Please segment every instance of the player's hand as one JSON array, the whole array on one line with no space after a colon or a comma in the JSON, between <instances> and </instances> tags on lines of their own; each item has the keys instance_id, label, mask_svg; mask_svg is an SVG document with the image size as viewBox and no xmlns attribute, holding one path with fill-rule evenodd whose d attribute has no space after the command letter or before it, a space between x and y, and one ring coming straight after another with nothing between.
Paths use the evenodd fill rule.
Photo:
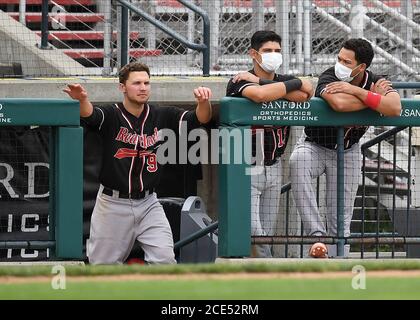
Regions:
<instances>
[{"instance_id":1,"label":"player's hand","mask_svg":"<svg viewBox=\"0 0 420 320\"><path fill-rule=\"evenodd\" d=\"M193 90L194 95L198 103L203 102L209 101L212 95L211 89L206 87L198 87Z\"/></svg>"},{"instance_id":2,"label":"player's hand","mask_svg":"<svg viewBox=\"0 0 420 320\"><path fill-rule=\"evenodd\" d=\"M64 92L68 94L71 98L80 101L82 101L88 98L88 95L86 90L79 84L69 84L68 83L67 88L63 89Z\"/></svg>"},{"instance_id":3,"label":"player's hand","mask_svg":"<svg viewBox=\"0 0 420 320\"><path fill-rule=\"evenodd\" d=\"M333 94L336 93L345 93L349 94L354 95L354 90L353 92L354 86L347 82L341 81L337 81L339 82L335 82L327 84L325 93L326 92L327 93Z\"/></svg>"},{"instance_id":4,"label":"player's hand","mask_svg":"<svg viewBox=\"0 0 420 320\"><path fill-rule=\"evenodd\" d=\"M301 79L302 83L300 90L308 94L308 99L309 99L313 96L314 92L314 88L312 84L312 81L308 79Z\"/></svg>"},{"instance_id":5,"label":"player's hand","mask_svg":"<svg viewBox=\"0 0 420 320\"><path fill-rule=\"evenodd\" d=\"M233 77L232 82L235 83L243 80L258 84L260 79L255 75L249 72L241 72L239 73Z\"/></svg>"},{"instance_id":6,"label":"player's hand","mask_svg":"<svg viewBox=\"0 0 420 320\"><path fill-rule=\"evenodd\" d=\"M392 85L390 81L383 78L381 78L374 84L372 83L370 90L371 91L380 94L384 96L387 91L392 89Z\"/></svg>"}]
</instances>

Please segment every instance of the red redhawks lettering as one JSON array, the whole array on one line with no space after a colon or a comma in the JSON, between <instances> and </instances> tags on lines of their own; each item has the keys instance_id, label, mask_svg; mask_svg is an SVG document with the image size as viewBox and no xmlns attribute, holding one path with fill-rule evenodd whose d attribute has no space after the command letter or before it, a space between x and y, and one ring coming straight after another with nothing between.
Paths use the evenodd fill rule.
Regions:
<instances>
[{"instance_id":1,"label":"red redhawks lettering","mask_svg":"<svg viewBox=\"0 0 420 320\"><path fill-rule=\"evenodd\" d=\"M158 131L156 127L154 129L154 133L151 137L146 134L140 135L135 133L131 133L126 127L120 127L120 129L115 139L116 141L120 141L124 143L127 143L135 146L138 139L141 148L146 149L149 147L155 145L158 140Z\"/></svg>"}]
</instances>

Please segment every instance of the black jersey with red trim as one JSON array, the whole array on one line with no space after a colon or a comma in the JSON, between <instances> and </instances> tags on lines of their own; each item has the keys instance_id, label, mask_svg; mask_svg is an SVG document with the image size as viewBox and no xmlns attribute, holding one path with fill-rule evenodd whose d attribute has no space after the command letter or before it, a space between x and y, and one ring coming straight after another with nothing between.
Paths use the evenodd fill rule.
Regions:
<instances>
[{"instance_id":1,"label":"black jersey with red trim","mask_svg":"<svg viewBox=\"0 0 420 320\"><path fill-rule=\"evenodd\" d=\"M92 115L86 118L81 118L89 127L98 131L103 143L102 166L99 177L100 183L109 188L125 193L136 193L156 187L160 177L161 167L156 158L157 148L162 144L160 130L165 129L172 129L178 137L181 121L186 121L188 130L201 126L194 111L188 111L173 107L157 107L145 103L141 116L137 117L127 111L122 103L113 105L95 106Z\"/></svg>"},{"instance_id":2,"label":"black jersey with red trim","mask_svg":"<svg viewBox=\"0 0 420 320\"><path fill-rule=\"evenodd\" d=\"M305 128L306 140L313 142L330 149L336 149L337 145L337 127L328 126L320 127L307 126ZM369 127L367 126L346 126L344 133L344 148L348 149L356 143L358 143L361 138L366 132ZM331 67L320 75L315 93L315 96L322 98L322 94L325 90L327 84L334 82L340 81L335 74L335 68ZM372 83L376 83L381 77L375 75L370 71L365 71L364 77L360 87L369 91Z\"/></svg>"},{"instance_id":3,"label":"black jersey with red trim","mask_svg":"<svg viewBox=\"0 0 420 320\"><path fill-rule=\"evenodd\" d=\"M283 154L286 147L290 131L290 126L252 126L252 132L253 136L252 143L252 152L254 157L256 154L256 129L264 130L264 135L263 152L265 164L273 163L276 160ZM259 84L244 80L234 83L231 78L227 85L226 96L237 97L242 97L242 91L248 86L257 85ZM298 78L293 76L276 74L273 81L282 82ZM255 74L253 70L249 70L250 73Z\"/></svg>"}]
</instances>

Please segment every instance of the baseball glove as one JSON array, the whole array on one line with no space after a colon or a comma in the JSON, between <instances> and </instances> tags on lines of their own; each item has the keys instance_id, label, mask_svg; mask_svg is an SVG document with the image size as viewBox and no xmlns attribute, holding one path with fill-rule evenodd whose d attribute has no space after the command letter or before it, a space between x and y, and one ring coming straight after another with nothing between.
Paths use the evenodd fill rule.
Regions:
<instances>
[{"instance_id":1,"label":"baseball glove","mask_svg":"<svg viewBox=\"0 0 420 320\"><path fill-rule=\"evenodd\" d=\"M327 246L323 243L319 242L314 244L313 244L309 251L309 255L314 258L328 258L328 253Z\"/></svg>"}]
</instances>

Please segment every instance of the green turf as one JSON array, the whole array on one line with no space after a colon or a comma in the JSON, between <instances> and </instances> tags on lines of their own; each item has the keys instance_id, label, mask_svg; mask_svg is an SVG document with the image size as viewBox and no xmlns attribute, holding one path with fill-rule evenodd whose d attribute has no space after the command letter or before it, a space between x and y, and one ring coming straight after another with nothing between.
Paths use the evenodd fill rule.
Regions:
<instances>
[{"instance_id":1,"label":"green turf","mask_svg":"<svg viewBox=\"0 0 420 320\"><path fill-rule=\"evenodd\" d=\"M267 300L274 299L420 299L420 278L367 278L365 290L354 290L351 285L351 278L338 278L336 279L302 279L226 280L160 280L108 282L77 282L70 280L66 281L66 290L53 290L50 283L12 284L0 284L0 299L150 299L154 300L167 299L173 300L220 299L263 299Z\"/></svg>"},{"instance_id":2,"label":"green turf","mask_svg":"<svg viewBox=\"0 0 420 320\"><path fill-rule=\"evenodd\" d=\"M300 260L286 261L279 263L248 263L232 264L228 263L218 264L196 264L162 265L150 266L138 265L86 266L65 266L66 274L73 276L109 275L122 274L175 274L198 273L231 273L246 272L250 273L273 272L317 272L340 271L351 271L355 265L362 265L367 271L380 270L420 270L420 259L380 260L341 260L339 261L331 259L326 260L318 259L304 259ZM43 275L51 275L52 266L0 266L0 276L17 276L21 277Z\"/></svg>"}]
</instances>

